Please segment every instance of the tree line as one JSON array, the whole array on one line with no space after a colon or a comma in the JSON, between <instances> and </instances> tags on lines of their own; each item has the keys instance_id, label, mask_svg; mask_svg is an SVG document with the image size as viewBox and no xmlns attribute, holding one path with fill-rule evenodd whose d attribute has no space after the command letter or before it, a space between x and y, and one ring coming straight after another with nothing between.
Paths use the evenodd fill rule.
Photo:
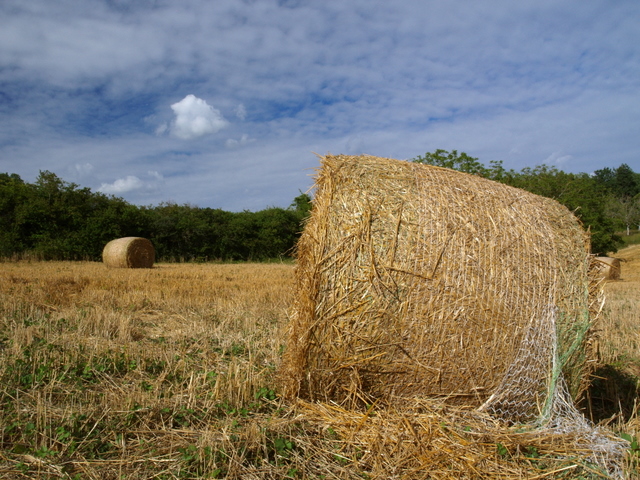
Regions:
<instances>
[{"instance_id":1,"label":"tree line","mask_svg":"<svg viewBox=\"0 0 640 480\"><path fill-rule=\"evenodd\" d=\"M112 239L129 236L138 236L150 239L155 246L158 261L257 261L292 256L294 247L311 208L311 197L303 193L296 197L288 208L272 207L256 212L230 212L219 209L164 203L157 206L135 206L118 197L105 195L63 180L50 171L41 171L34 184L26 183L16 174L0 173L0 258L18 258L25 257L49 260L100 260L103 246ZM624 244L618 232L640 228L640 175L624 164L616 168L604 168L591 173L568 173L551 166L543 165L518 171L504 169L502 161L493 161L487 166L464 152L438 150L416 157L413 161L457 170L477 175L555 199L572 211L591 232L592 253L599 254L614 252Z\"/></svg>"},{"instance_id":2,"label":"tree line","mask_svg":"<svg viewBox=\"0 0 640 480\"><path fill-rule=\"evenodd\" d=\"M164 203L154 207L135 206L118 197L105 195L63 180L51 172L43 170L33 184L26 183L16 174L0 173L0 258L34 258L46 260L100 260L103 248L107 242L116 238L131 236L145 237L153 241L158 261L259 261L290 256L302 227L301 223L310 210L310 196L301 193L288 208L271 207L257 212L230 212L219 209Z\"/></svg>"},{"instance_id":3,"label":"tree line","mask_svg":"<svg viewBox=\"0 0 640 480\"><path fill-rule=\"evenodd\" d=\"M591 173L567 173L555 167L542 164L533 168L527 167L518 172L511 169L506 171L502 161L491 161L488 166L463 152L459 154L456 150L448 151L439 149L414 158L415 162L449 168L477 175L553 199L564 205L578 217L591 234L592 253L602 255L617 251L624 243L618 232L624 231L628 234L637 226L640 231L640 173L636 173L628 165L623 164L616 168L604 168Z\"/></svg>"}]
</instances>

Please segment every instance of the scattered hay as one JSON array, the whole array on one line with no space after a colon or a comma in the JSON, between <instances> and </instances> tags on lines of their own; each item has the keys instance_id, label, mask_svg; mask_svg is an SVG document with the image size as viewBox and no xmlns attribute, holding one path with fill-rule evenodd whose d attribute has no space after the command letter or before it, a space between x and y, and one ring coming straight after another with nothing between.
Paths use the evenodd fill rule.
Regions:
<instances>
[{"instance_id":1,"label":"scattered hay","mask_svg":"<svg viewBox=\"0 0 640 480\"><path fill-rule=\"evenodd\" d=\"M582 432L560 435L520 426L507 428L490 417L467 408L447 407L432 401L418 401L410 408L399 410L393 408L379 409L373 406L366 411L356 411L342 408L334 404L310 403L299 399L295 405L297 418L303 418L310 426L317 425L324 440L320 445L305 445L308 452L313 454L314 464L325 463L325 471L335 470L336 458L342 461L354 474L342 477L336 474L333 478L357 478L356 472L361 472L361 477L369 478L454 479L482 479L609 478L607 471L593 462L593 451L586 447L591 440ZM302 439L297 439L299 446L303 445ZM617 442L610 434L608 440ZM332 436L333 442L326 441Z\"/></svg>"},{"instance_id":2,"label":"scattered hay","mask_svg":"<svg viewBox=\"0 0 640 480\"><path fill-rule=\"evenodd\" d=\"M137 237L125 237L110 241L104 248L102 255L103 261L106 266L112 268L152 268L155 261L155 251L153 245L148 239Z\"/></svg>"},{"instance_id":3,"label":"scattered hay","mask_svg":"<svg viewBox=\"0 0 640 480\"><path fill-rule=\"evenodd\" d=\"M597 276L602 279L609 280L619 280L621 271L621 263L620 259L616 258L608 257L595 257L595 261L597 266Z\"/></svg>"}]
</instances>

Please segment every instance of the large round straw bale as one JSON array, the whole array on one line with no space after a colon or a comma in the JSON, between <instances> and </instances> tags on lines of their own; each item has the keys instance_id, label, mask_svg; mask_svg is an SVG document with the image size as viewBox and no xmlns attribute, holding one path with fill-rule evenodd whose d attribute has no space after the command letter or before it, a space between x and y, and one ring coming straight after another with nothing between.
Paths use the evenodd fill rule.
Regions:
<instances>
[{"instance_id":1,"label":"large round straw bale","mask_svg":"<svg viewBox=\"0 0 640 480\"><path fill-rule=\"evenodd\" d=\"M397 404L416 396L434 398L479 407L515 421L531 420L549 412L557 400L557 386L565 383L574 398L586 387L585 372L589 367L590 312L596 295L589 274L589 238L574 215L557 202L483 178L443 168L368 156L327 156L323 158L317 174L313 210L297 246L296 293L290 316L289 337L280 373L284 394L317 400L361 404L387 399Z\"/></svg>"},{"instance_id":2,"label":"large round straw bale","mask_svg":"<svg viewBox=\"0 0 640 480\"><path fill-rule=\"evenodd\" d=\"M620 259L611 257L595 257L595 261L597 266L597 274L599 278L609 280L619 280L621 271L621 264Z\"/></svg>"},{"instance_id":3,"label":"large round straw bale","mask_svg":"<svg viewBox=\"0 0 640 480\"><path fill-rule=\"evenodd\" d=\"M152 243L148 239L137 237L125 237L110 241L106 245L103 250L102 256L104 264L108 267L121 268L151 268L155 260L155 251Z\"/></svg>"}]
</instances>

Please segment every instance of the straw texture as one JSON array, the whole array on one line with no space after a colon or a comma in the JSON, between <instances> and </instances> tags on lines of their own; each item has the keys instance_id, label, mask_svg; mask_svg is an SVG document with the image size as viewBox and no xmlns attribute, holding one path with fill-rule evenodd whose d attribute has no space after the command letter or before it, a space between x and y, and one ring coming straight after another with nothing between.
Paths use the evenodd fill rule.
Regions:
<instances>
[{"instance_id":1,"label":"straw texture","mask_svg":"<svg viewBox=\"0 0 640 480\"><path fill-rule=\"evenodd\" d=\"M125 237L110 241L104 248L102 254L103 262L107 267L114 268L152 268L155 261L155 251L152 243L148 239L137 237Z\"/></svg>"},{"instance_id":2,"label":"straw texture","mask_svg":"<svg viewBox=\"0 0 640 480\"><path fill-rule=\"evenodd\" d=\"M447 169L369 156L327 156L323 158L317 174L313 210L298 245L297 290L291 314L288 342L280 372L285 395L354 406L377 402L410 403L412 398L442 399L445 403L476 407L514 423L550 419L553 409L578 397L587 385L587 374L593 363L590 347L593 313L601 309L600 292L590 278L589 239L576 218L563 206L552 200L482 178ZM560 384L567 394L556 394Z\"/></svg>"}]
</instances>

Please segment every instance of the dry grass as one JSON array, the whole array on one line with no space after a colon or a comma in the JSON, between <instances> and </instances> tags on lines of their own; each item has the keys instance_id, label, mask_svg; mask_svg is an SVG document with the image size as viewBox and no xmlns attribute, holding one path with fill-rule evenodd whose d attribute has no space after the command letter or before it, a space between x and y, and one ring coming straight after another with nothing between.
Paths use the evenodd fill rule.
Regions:
<instances>
[{"instance_id":1,"label":"dry grass","mask_svg":"<svg viewBox=\"0 0 640 480\"><path fill-rule=\"evenodd\" d=\"M485 419L483 425L471 412L426 402L400 412L374 405L366 412L347 411L330 404L284 403L276 396L274 374L280 360L293 284L293 266L280 264L205 265L161 264L150 270L108 269L100 263L45 262L0 262L0 478L100 479L275 478L309 479L416 478L602 478L602 472L579 456L561 456L566 446L556 438L541 438L516 429L507 431ZM633 251L634 261L623 263L622 281L606 285L610 295L601 350L605 358L631 368L640 357L634 323L638 321L637 283L640 270L640 250ZM610 425L634 433L635 412L627 421L618 416Z\"/></svg>"},{"instance_id":2,"label":"dry grass","mask_svg":"<svg viewBox=\"0 0 640 480\"><path fill-rule=\"evenodd\" d=\"M621 280L607 282L605 286L606 298L603 318L600 325L601 329L600 356L603 367L595 373L592 406L596 419L611 424L617 429L626 431L633 436L640 437L640 422L637 401L639 391L640 361L640 245L633 245L622 250L613 256L621 260Z\"/></svg>"},{"instance_id":3,"label":"dry grass","mask_svg":"<svg viewBox=\"0 0 640 480\"><path fill-rule=\"evenodd\" d=\"M169 478L187 478L209 461L213 473L222 463L226 472L233 464L230 459L216 459L214 454L234 435L251 434L245 441L252 443L267 434L264 423L259 429L249 425L249 414L260 417L262 410L270 410L269 398L273 398L271 379L280 351L279 327L284 323L286 308L290 301L291 265L164 265L148 270L109 269L98 263L3 263L0 280L0 377L2 381L2 449L13 461L4 462L4 474L42 467L70 478L104 478L148 478L159 473ZM205 460L200 447L218 445Z\"/></svg>"},{"instance_id":4,"label":"dry grass","mask_svg":"<svg viewBox=\"0 0 640 480\"><path fill-rule=\"evenodd\" d=\"M627 357L639 358L640 348L640 296L640 245L633 245L617 253L615 257L621 259L621 280L607 283L605 289L607 299L605 306L605 318L602 324L602 337L608 340L603 344L601 353L604 363L613 363Z\"/></svg>"}]
</instances>

